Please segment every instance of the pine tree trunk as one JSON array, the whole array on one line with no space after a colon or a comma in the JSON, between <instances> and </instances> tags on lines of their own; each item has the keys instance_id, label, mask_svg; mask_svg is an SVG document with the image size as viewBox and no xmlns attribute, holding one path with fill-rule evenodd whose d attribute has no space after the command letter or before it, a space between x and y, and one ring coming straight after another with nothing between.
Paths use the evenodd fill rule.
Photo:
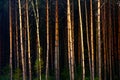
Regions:
<instances>
[{"instance_id":1,"label":"pine tree trunk","mask_svg":"<svg viewBox=\"0 0 120 80\"><path fill-rule=\"evenodd\" d=\"M70 0L67 0L67 20L68 34L68 54L69 68L70 76L70 80L74 80L74 64L73 51L73 46L72 43L73 45L72 34L72 25L71 27L72 23L71 25L71 19L70 6Z\"/></svg>"},{"instance_id":2,"label":"pine tree trunk","mask_svg":"<svg viewBox=\"0 0 120 80\"><path fill-rule=\"evenodd\" d=\"M92 77L92 80L94 80L94 44L93 35L94 37L93 32L93 13L92 4L92 0L90 0L90 22L91 20L90 25L91 35L90 39L91 45L91 50L92 62L91 68L92 74L91 73Z\"/></svg>"},{"instance_id":3,"label":"pine tree trunk","mask_svg":"<svg viewBox=\"0 0 120 80\"><path fill-rule=\"evenodd\" d=\"M118 8L118 57L119 69L119 80L120 78L120 7L119 5ZM118 4L120 5L120 3Z\"/></svg>"},{"instance_id":4,"label":"pine tree trunk","mask_svg":"<svg viewBox=\"0 0 120 80\"><path fill-rule=\"evenodd\" d=\"M98 25L98 31L97 29L98 35L98 54L99 66L99 80L102 80L101 67L101 34L99 33L101 33L100 20L100 0L98 0L98 8L97 6L98 10L98 17L97 15L98 23L97 21Z\"/></svg>"},{"instance_id":5,"label":"pine tree trunk","mask_svg":"<svg viewBox=\"0 0 120 80\"><path fill-rule=\"evenodd\" d=\"M29 71L29 80L32 80L32 76L31 67L31 58L30 45L30 32L29 19L28 6L28 0L26 0L26 16L27 28L27 40L28 38L27 43L28 51L27 49L28 55L28 63L29 67L28 65L29 69L28 68Z\"/></svg>"},{"instance_id":6,"label":"pine tree trunk","mask_svg":"<svg viewBox=\"0 0 120 80\"><path fill-rule=\"evenodd\" d=\"M79 19L80 23L79 21L80 26L78 27L80 27L80 31L81 35L80 34L81 38L81 47L82 49L81 48L82 56L82 73L83 77L82 75L82 80L85 80L85 67L84 54L84 48L83 35L83 29L82 20L81 9L81 5L80 0L78 0L78 4L79 12Z\"/></svg>"},{"instance_id":7,"label":"pine tree trunk","mask_svg":"<svg viewBox=\"0 0 120 80\"><path fill-rule=\"evenodd\" d=\"M22 70L23 80L26 80L25 67L25 61L24 63L25 59L24 61L23 47L23 38L22 40L23 37L22 32L23 34L22 29L22 19L21 6L21 2L22 1L18 0L19 10L19 15L20 27L20 48L21 46L20 50L21 48L21 53L22 65Z\"/></svg>"},{"instance_id":8,"label":"pine tree trunk","mask_svg":"<svg viewBox=\"0 0 120 80\"><path fill-rule=\"evenodd\" d=\"M90 80L92 80L92 73L91 62L90 49L89 34L88 29L89 31L88 26L88 22L87 9L87 5L86 0L85 1L85 10L86 22L86 31L87 41L88 53L89 64L90 76Z\"/></svg>"},{"instance_id":9,"label":"pine tree trunk","mask_svg":"<svg viewBox=\"0 0 120 80\"><path fill-rule=\"evenodd\" d=\"M48 67L49 68L48 64L49 66L49 13L48 0L46 0L46 19L47 23L46 21L47 26L46 24L47 32L47 49L46 62L46 80L48 80L48 75L49 71Z\"/></svg>"},{"instance_id":10,"label":"pine tree trunk","mask_svg":"<svg viewBox=\"0 0 120 80\"><path fill-rule=\"evenodd\" d=\"M59 80L60 79L59 74L59 29L58 16L58 0L56 0L56 4L55 17L55 72L56 80Z\"/></svg>"},{"instance_id":11,"label":"pine tree trunk","mask_svg":"<svg viewBox=\"0 0 120 80\"><path fill-rule=\"evenodd\" d=\"M10 80L12 80L13 75L13 71L12 60L12 11L11 2L13 1L9 0L9 23L10 27L9 25L10 38Z\"/></svg>"},{"instance_id":12,"label":"pine tree trunk","mask_svg":"<svg viewBox=\"0 0 120 80\"><path fill-rule=\"evenodd\" d=\"M106 80L106 7L105 9L106 5L105 3L103 7L102 22L102 32L103 40L103 44L104 56L104 80ZM104 0L104 1L105 1L106 0Z\"/></svg>"}]
</instances>

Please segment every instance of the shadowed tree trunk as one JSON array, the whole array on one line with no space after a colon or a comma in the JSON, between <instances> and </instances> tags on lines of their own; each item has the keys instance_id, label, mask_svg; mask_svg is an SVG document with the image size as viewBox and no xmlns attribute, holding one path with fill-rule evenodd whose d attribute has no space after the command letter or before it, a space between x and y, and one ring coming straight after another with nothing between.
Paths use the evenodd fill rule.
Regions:
<instances>
[{"instance_id":1,"label":"shadowed tree trunk","mask_svg":"<svg viewBox=\"0 0 120 80\"><path fill-rule=\"evenodd\" d=\"M89 65L90 75L90 79L92 80L92 72L91 69L92 71L91 65L91 61L90 48L89 35L89 31L87 30L89 30L88 26L88 22L87 9L87 5L86 0L85 1L85 10L86 22L86 31L87 41L88 53Z\"/></svg>"}]
</instances>

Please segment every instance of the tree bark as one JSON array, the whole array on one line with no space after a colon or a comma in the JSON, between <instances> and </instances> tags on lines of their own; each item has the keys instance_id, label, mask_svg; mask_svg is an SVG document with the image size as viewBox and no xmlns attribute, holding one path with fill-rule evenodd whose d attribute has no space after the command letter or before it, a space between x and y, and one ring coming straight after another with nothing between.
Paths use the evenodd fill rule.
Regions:
<instances>
[{"instance_id":1,"label":"tree bark","mask_svg":"<svg viewBox=\"0 0 120 80\"><path fill-rule=\"evenodd\" d=\"M85 10L86 22L86 31L87 41L88 53L89 64L90 76L90 80L94 80L92 78L92 73L93 75L91 65L91 61L90 48L89 35L89 31L87 30L89 30L88 26L88 22L87 9L87 5L86 0L85 1Z\"/></svg>"},{"instance_id":2,"label":"tree bark","mask_svg":"<svg viewBox=\"0 0 120 80\"><path fill-rule=\"evenodd\" d=\"M98 16L97 17L98 21L97 19L98 23L97 29L98 35L98 54L99 66L99 80L102 80L101 67L101 33L100 20L100 2L102 1L98 0L98 8L97 6L98 10Z\"/></svg>"},{"instance_id":3,"label":"tree bark","mask_svg":"<svg viewBox=\"0 0 120 80\"><path fill-rule=\"evenodd\" d=\"M84 48L83 35L83 29L82 20L81 9L81 5L80 0L78 0L78 4L79 14L79 19L80 23L79 21L80 26L78 27L80 27L80 31L81 35L80 34L81 38L81 47L82 49L81 48L82 56L82 73L83 77L82 75L82 80L85 80L85 67L84 54Z\"/></svg>"},{"instance_id":4,"label":"tree bark","mask_svg":"<svg viewBox=\"0 0 120 80\"><path fill-rule=\"evenodd\" d=\"M55 17L55 70L56 80L59 80L60 79L59 74L59 66L60 68L59 63L59 28L58 15L58 0L56 0L56 4Z\"/></svg>"},{"instance_id":5,"label":"tree bark","mask_svg":"<svg viewBox=\"0 0 120 80\"><path fill-rule=\"evenodd\" d=\"M48 80L49 70L49 65L48 67L49 63L49 9L48 0L46 0L46 18L47 24L46 22L47 26L46 24L47 32L47 49L46 62L46 80Z\"/></svg>"},{"instance_id":6,"label":"tree bark","mask_svg":"<svg viewBox=\"0 0 120 80\"><path fill-rule=\"evenodd\" d=\"M28 38L27 43L28 51L27 49L28 55L28 63L29 67L28 65L29 69L28 68L29 71L29 80L32 80L32 76L31 67L31 56L30 47L31 49L30 44L30 30L29 19L29 15L28 10L29 12L28 4L28 0L26 0L26 16L27 28L27 40Z\"/></svg>"},{"instance_id":7,"label":"tree bark","mask_svg":"<svg viewBox=\"0 0 120 80\"><path fill-rule=\"evenodd\" d=\"M91 55L92 59L91 70L92 75L91 73L92 77L92 80L94 80L94 42L93 35L94 37L93 32L93 11L92 4L92 0L90 0L90 19L91 23L90 21L90 26L91 34L90 32L91 36L90 38L91 46L91 53L92 57Z\"/></svg>"},{"instance_id":8,"label":"tree bark","mask_svg":"<svg viewBox=\"0 0 120 80\"><path fill-rule=\"evenodd\" d=\"M9 30L10 36L9 34L10 38L10 80L12 80L13 76L13 72L12 59L12 11L11 2L13 1L9 0L9 23L10 27L9 25Z\"/></svg>"},{"instance_id":9,"label":"tree bark","mask_svg":"<svg viewBox=\"0 0 120 80\"><path fill-rule=\"evenodd\" d=\"M23 49L23 38L22 40L23 36L22 33L23 35L22 28L22 17L21 6L21 2L22 1L18 0L19 12L19 18L20 24L19 22L20 26L20 48L21 46L20 50L21 48L21 53L22 65L22 70L23 80L26 80L26 76L25 71L26 73L25 68L25 63Z\"/></svg>"},{"instance_id":10,"label":"tree bark","mask_svg":"<svg viewBox=\"0 0 120 80\"><path fill-rule=\"evenodd\" d=\"M68 34L68 56L69 66L70 76L70 80L74 80L74 64L73 51L73 46L72 43L73 45L72 34L72 25L71 27L72 23L71 25L71 19L70 6L70 0L67 0L67 20Z\"/></svg>"}]
</instances>

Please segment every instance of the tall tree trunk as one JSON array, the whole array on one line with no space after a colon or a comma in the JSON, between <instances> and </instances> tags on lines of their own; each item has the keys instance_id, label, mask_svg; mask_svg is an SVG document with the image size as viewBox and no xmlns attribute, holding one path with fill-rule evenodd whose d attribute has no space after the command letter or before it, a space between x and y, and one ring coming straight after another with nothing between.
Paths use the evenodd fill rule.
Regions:
<instances>
[{"instance_id":1,"label":"tall tree trunk","mask_svg":"<svg viewBox=\"0 0 120 80\"><path fill-rule=\"evenodd\" d=\"M90 75L90 79L92 80L92 73L93 75L91 65L91 61L90 48L89 35L89 31L87 30L89 30L88 26L88 22L87 9L87 5L86 0L85 1L85 10L86 22L86 29L87 41L88 53L89 65Z\"/></svg>"},{"instance_id":2,"label":"tall tree trunk","mask_svg":"<svg viewBox=\"0 0 120 80\"><path fill-rule=\"evenodd\" d=\"M27 37L26 33L27 27L26 15L26 11L24 11L24 12L23 16L24 14L23 20L23 24L24 22L23 27L23 50L24 58L25 62L24 60L25 66L25 74L27 74L27 70L26 72L27 68L27 63L26 65L27 61L26 63L27 58L26 60L27 56L27 52L26 54L27 48L27 42L26 38L27 40L26 35ZM25 5L25 10L26 8L26 3ZM26 78L27 80L27 75Z\"/></svg>"},{"instance_id":3,"label":"tall tree trunk","mask_svg":"<svg viewBox=\"0 0 120 80\"><path fill-rule=\"evenodd\" d=\"M109 20L108 24L109 22L108 26L109 24L108 29L108 37L109 41L108 39L109 45L108 49L109 47L109 62L110 70L110 74L109 77L110 75L110 80L112 80L112 66L111 61L112 53L112 49L111 44L112 46L111 40L112 42L112 35L111 37L112 33L112 29L111 16L111 1L109 0L108 4L109 6Z\"/></svg>"},{"instance_id":4,"label":"tall tree trunk","mask_svg":"<svg viewBox=\"0 0 120 80\"><path fill-rule=\"evenodd\" d=\"M38 65L38 73L39 71L38 76L40 80L41 80L41 55L40 42L40 38L39 34L40 36L39 31L39 15L38 4L38 0L35 0L35 6L33 0L31 2L34 14L34 16L36 21L36 25L37 31L36 30L37 36L37 51Z\"/></svg>"},{"instance_id":5,"label":"tall tree trunk","mask_svg":"<svg viewBox=\"0 0 120 80\"><path fill-rule=\"evenodd\" d=\"M72 34L72 25L71 27L72 23L71 25L71 19L70 6L70 0L67 0L67 20L68 34L68 56L69 66L70 76L70 80L74 80L74 64L73 51L73 46L72 43L73 45Z\"/></svg>"},{"instance_id":6,"label":"tall tree trunk","mask_svg":"<svg viewBox=\"0 0 120 80\"><path fill-rule=\"evenodd\" d=\"M58 0L56 0L56 4L55 15L55 72L56 80L59 80L60 79L59 74L59 66L60 68L59 63L59 29L58 16Z\"/></svg>"},{"instance_id":7,"label":"tall tree trunk","mask_svg":"<svg viewBox=\"0 0 120 80\"><path fill-rule=\"evenodd\" d=\"M102 32L103 40L103 44L104 56L104 80L106 80L106 28L107 30L106 25L106 1L104 0L105 2L104 6L103 7L102 22Z\"/></svg>"},{"instance_id":8,"label":"tall tree trunk","mask_svg":"<svg viewBox=\"0 0 120 80\"><path fill-rule=\"evenodd\" d=\"M28 5L28 0L26 0L26 16L27 28L27 40L28 38L27 43L27 45L28 49L27 47L28 51L27 49L28 55L28 63L29 67L28 65L29 69L28 68L29 71L29 80L32 80L32 76L31 67L31 58L30 45L30 28L29 21L29 17L28 8L29 10Z\"/></svg>"},{"instance_id":9,"label":"tall tree trunk","mask_svg":"<svg viewBox=\"0 0 120 80\"><path fill-rule=\"evenodd\" d=\"M90 39L91 45L91 49L92 61L91 69L92 73L91 76L92 74L92 80L94 80L94 46L93 33L93 13L92 4L92 0L90 0L90 26L91 34L90 32L91 36Z\"/></svg>"},{"instance_id":10,"label":"tall tree trunk","mask_svg":"<svg viewBox=\"0 0 120 80\"><path fill-rule=\"evenodd\" d=\"M100 32L101 34L100 21L100 0L98 0L98 8L97 6L98 10L98 16L97 17L98 21L97 19L98 23L97 21L98 27L97 25L98 31L97 29L98 35L98 53L99 65L99 80L102 80L101 69L101 36Z\"/></svg>"},{"instance_id":11,"label":"tall tree trunk","mask_svg":"<svg viewBox=\"0 0 120 80\"><path fill-rule=\"evenodd\" d=\"M78 4L79 12L79 19L80 23L79 21L80 26L78 27L80 27L81 39L81 46L82 50L81 48L82 56L82 76L83 74L82 79L85 80L85 67L84 54L84 48L83 35L83 29L82 20L81 9L81 5L80 0L78 0Z\"/></svg>"},{"instance_id":12,"label":"tall tree trunk","mask_svg":"<svg viewBox=\"0 0 120 80\"><path fill-rule=\"evenodd\" d=\"M119 80L120 78L120 7L119 5L118 8L118 57L119 69ZM118 4L120 5L120 3Z\"/></svg>"},{"instance_id":13,"label":"tall tree trunk","mask_svg":"<svg viewBox=\"0 0 120 80\"><path fill-rule=\"evenodd\" d=\"M26 73L25 68L25 61L24 63L25 59L24 61L23 47L23 38L22 40L23 36L22 33L23 35L22 28L22 19L21 6L21 2L22 1L18 0L19 10L19 18L20 30L20 48L21 46L20 50L21 48L21 53L22 65L22 70L23 80L26 80L26 76L25 71Z\"/></svg>"},{"instance_id":14,"label":"tall tree trunk","mask_svg":"<svg viewBox=\"0 0 120 80\"><path fill-rule=\"evenodd\" d=\"M46 80L48 80L48 75L49 71L48 67L49 69L49 9L48 0L46 0L46 19L47 23L46 21L47 34L47 49L46 62Z\"/></svg>"},{"instance_id":15,"label":"tall tree trunk","mask_svg":"<svg viewBox=\"0 0 120 80\"><path fill-rule=\"evenodd\" d=\"M9 0L9 26L10 24L9 28L10 36L9 34L10 38L10 80L12 80L13 75L13 71L12 68L13 70L12 61L12 11L11 2L13 1Z\"/></svg>"},{"instance_id":16,"label":"tall tree trunk","mask_svg":"<svg viewBox=\"0 0 120 80\"><path fill-rule=\"evenodd\" d=\"M41 53L40 46L40 42L39 29L39 17L38 4L38 0L36 0L36 21L37 33L37 43L38 41L37 46L37 48L38 52L37 50L38 54L39 64L39 74L40 80L41 80Z\"/></svg>"}]
</instances>

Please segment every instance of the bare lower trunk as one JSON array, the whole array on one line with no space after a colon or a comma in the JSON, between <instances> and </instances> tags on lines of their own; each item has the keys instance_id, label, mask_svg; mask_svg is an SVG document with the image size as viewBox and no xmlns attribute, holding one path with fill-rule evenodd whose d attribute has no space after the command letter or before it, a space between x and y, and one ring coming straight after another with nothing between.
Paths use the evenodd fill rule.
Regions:
<instances>
[{"instance_id":1,"label":"bare lower trunk","mask_svg":"<svg viewBox=\"0 0 120 80\"><path fill-rule=\"evenodd\" d=\"M49 66L49 13L48 0L46 0L46 18L47 24L46 22L47 26L46 24L47 28L46 26L47 30L47 49L46 62L46 80L48 80L48 75L49 71L48 67L49 68L48 64Z\"/></svg>"},{"instance_id":2,"label":"bare lower trunk","mask_svg":"<svg viewBox=\"0 0 120 80\"><path fill-rule=\"evenodd\" d=\"M19 10L19 15L20 27L20 48L21 46L20 50L21 48L21 53L22 65L22 71L23 75L22 73L23 77L23 80L26 80L25 67L25 61L24 63L25 59L24 61L23 47L23 38L22 40L23 37L22 32L23 34L22 29L22 19L21 6L21 2L22 1L18 0Z\"/></svg>"},{"instance_id":3,"label":"bare lower trunk","mask_svg":"<svg viewBox=\"0 0 120 80\"><path fill-rule=\"evenodd\" d=\"M12 13L11 4L11 0L9 0L9 22L10 26L9 27L10 39L10 80L12 80L13 74L12 76L13 73L12 68L13 70L12 65Z\"/></svg>"},{"instance_id":4,"label":"bare lower trunk","mask_svg":"<svg viewBox=\"0 0 120 80\"><path fill-rule=\"evenodd\" d=\"M28 63L29 67L28 65L29 69L28 68L29 71L29 80L32 80L32 76L31 67L31 59L30 46L30 32L29 28L30 30L29 21L28 6L28 0L26 0L26 16L27 28L27 40L28 38L27 43L28 51L27 49L28 55Z\"/></svg>"},{"instance_id":5,"label":"bare lower trunk","mask_svg":"<svg viewBox=\"0 0 120 80\"><path fill-rule=\"evenodd\" d=\"M98 31L97 29L98 35L98 54L99 66L99 80L102 80L101 69L101 36L100 32L101 34L100 21L100 0L98 0L98 8L97 6L98 10L98 16L97 17L98 21L97 19L98 23L97 21L98 25Z\"/></svg>"},{"instance_id":6,"label":"bare lower trunk","mask_svg":"<svg viewBox=\"0 0 120 80\"><path fill-rule=\"evenodd\" d=\"M68 54L69 68L70 76L70 80L74 80L74 64L73 51L73 46L72 33L72 25L71 27L72 23L71 25L71 19L70 6L70 0L67 0L67 20L68 34Z\"/></svg>"},{"instance_id":7,"label":"bare lower trunk","mask_svg":"<svg viewBox=\"0 0 120 80\"><path fill-rule=\"evenodd\" d=\"M87 41L88 53L89 65L90 75L90 79L92 80L92 73L91 62L90 49L89 34L88 29L88 22L87 11L87 7L86 3L87 5L86 0L85 1L85 12L86 16L85 14L86 18L86 29Z\"/></svg>"},{"instance_id":8,"label":"bare lower trunk","mask_svg":"<svg viewBox=\"0 0 120 80\"><path fill-rule=\"evenodd\" d=\"M78 0L78 4L79 12L79 19L80 23L79 21L80 26L78 27L80 27L80 31L81 35L80 34L81 38L81 47L82 49L81 48L82 56L82 73L83 77L82 75L82 80L85 80L85 67L84 54L84 49L83 36L83 29L82 20L81 9L81 5L80 0Z\"/></svg>"},{"instance_id":9,"label":"bare lower trunk","mask_svg":"<svg viewBox=\"0 0 120 80\"><path fill-rule=\"evenodd\" d=\"M92 61L91 69L92 73L91 71L92 75L91 73L92 77L92 80L94 80L94 45L93 32L93 13L92 9L93 11L92 6L92 0L90 0L90 19L91 23L90 21L90 26L91 30L90 28L91 32L91 36L90 40L91 44L91 49Z\"/></svg>"},{"instance_id":10,"label":"bare lower trunk","mask_svg":"<svg viewBox=\"0 0 120 80\"><path fill-rule=\"evenodd\" d=\"M59 80L60 79L59 74L59 30L58 17L58 0L56 0L56 8L55 12L56 10L55 15L55 70L56 80Z\"/></svg>"}]
</instances>

